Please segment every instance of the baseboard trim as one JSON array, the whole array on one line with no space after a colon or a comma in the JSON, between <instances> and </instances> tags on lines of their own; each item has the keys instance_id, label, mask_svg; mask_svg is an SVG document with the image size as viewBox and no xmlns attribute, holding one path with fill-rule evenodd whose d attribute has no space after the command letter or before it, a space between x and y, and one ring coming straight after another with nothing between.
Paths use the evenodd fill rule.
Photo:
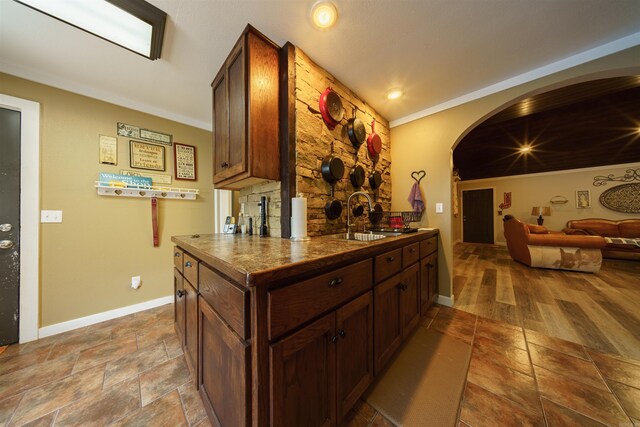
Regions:
<instances>
[{"instance_id":1,"label":"baseboard trim","mask_svg":"<svg viewBox=\"0 0 640 427\"><path fill-rule=\"evenodd\" d=\"M437 299L437 303L448 307L453 307L454 303L454 296L449 297L441 295L438 295Z\"/></svg>"},{"instance_id":2,"label":"baseboard trim","mask_svg":"<svg viewBox=\"0 0 640 427\"><path fill-rule=\"evenodd\" d=\"M39 331L39 338L43 338L105 321L142 311L168 304L173 302L173 295L167 296L124 307L103 312L71 320L40 328Z\"/></svg>"}]
</instances>

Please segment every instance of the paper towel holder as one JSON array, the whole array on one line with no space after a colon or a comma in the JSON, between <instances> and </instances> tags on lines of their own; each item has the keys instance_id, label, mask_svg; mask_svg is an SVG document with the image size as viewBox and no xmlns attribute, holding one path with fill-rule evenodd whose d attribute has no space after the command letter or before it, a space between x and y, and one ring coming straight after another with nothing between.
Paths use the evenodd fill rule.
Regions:
<instances>
[{"instance_id":1,"label":"paper towel holder","mask_svg":"<svg viewBox=\"0 0 640 427\"><path fill-rule=\"evenodd\" d=\"M312 239L308 236L300 237L299 236L295 236L291 235L289 239L293 242L300 242L309 241ZM295 196L300 198L303 197L303 193L299 193ZM293 218L291 218L292 223L293 222Z\"/></svg>"}]
</instances>

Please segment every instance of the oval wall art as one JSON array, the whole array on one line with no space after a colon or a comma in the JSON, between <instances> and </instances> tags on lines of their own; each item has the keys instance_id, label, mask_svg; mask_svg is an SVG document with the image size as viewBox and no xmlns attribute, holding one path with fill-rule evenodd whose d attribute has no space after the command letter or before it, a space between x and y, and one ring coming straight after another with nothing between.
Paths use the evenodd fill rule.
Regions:
<instances>
[{"instance_id":1,"label":"oval wall art","mask_svg":"<svg viewBox=\"0 0 640 427\"><path fill-rule=\"evenodd\" d=\"M616 212L631 213L640 213L640 183L630 183L616 186L605 191L600 195L599 202L605 207Z\"/></svg>"}]
</instances>

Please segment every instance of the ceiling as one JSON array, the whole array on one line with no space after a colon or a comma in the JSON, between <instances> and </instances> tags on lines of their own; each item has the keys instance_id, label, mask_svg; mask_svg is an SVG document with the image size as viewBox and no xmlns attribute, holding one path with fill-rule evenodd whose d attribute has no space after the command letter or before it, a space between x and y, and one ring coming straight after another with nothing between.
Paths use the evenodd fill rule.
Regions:
<instances>
[{"instance_id":1,"label":"ceiling","mask_svg":"<svg viewBox=\"0 0 640 427\"><path fill-rule=\"evenodd\" d=\"M210 83L246 24L250 23L280 45L288 41L298 46L394 124L456 101L469 94L532 71L555 64L569 57L584 61L640 44L640 0L564 0L560 1L492 0L334 0L340 14L337 26L327 32L311 27L308 15L313 0L147 0L169 14L161 59L151 61L10 0L0 0L0 71L211 130L211 106ZM406 94L397 101L386 101L385 92L392 87L401 87Z\"/></svg>"},{"instance_id":2,"label":"ceiling","mask_svg":"<svg viewBox=\"0 0 640 427\"><path fill-rule=\"evenodd\" d=\"M623 77L597 80L573 85L540 94L523 100L489 118L475 128L460 141L453 153L453 162L462 180L507 176L628 163L640 162L640 76ZM524 153L519 150L527 145L531 151Z\"/></svg>"}]
</instances>

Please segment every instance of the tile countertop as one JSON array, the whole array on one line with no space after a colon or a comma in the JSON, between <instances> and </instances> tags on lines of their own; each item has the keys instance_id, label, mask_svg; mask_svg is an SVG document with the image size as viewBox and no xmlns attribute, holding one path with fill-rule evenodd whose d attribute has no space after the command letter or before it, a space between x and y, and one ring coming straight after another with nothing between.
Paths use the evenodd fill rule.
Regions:
<instances>
[{"instance_id":1,"label":"tile countertop","mask_svg":"<svg viewBox=\"0 0 640 427\"><path fill-rule=\"evenodd\" d=\"M183 236L174 236L170 239L183 249L202 261L220 271L241 285L252 286L283 279L336 265L354 261L376 255L387 250L391 250L438 234L438 229L387 237L383 239L365 242L341 239L334 236L318 236L304 242L295 242L288 239L242 235L216 234L208 234L197 237L187 235Z\"/></svg>"}]
</instances>

